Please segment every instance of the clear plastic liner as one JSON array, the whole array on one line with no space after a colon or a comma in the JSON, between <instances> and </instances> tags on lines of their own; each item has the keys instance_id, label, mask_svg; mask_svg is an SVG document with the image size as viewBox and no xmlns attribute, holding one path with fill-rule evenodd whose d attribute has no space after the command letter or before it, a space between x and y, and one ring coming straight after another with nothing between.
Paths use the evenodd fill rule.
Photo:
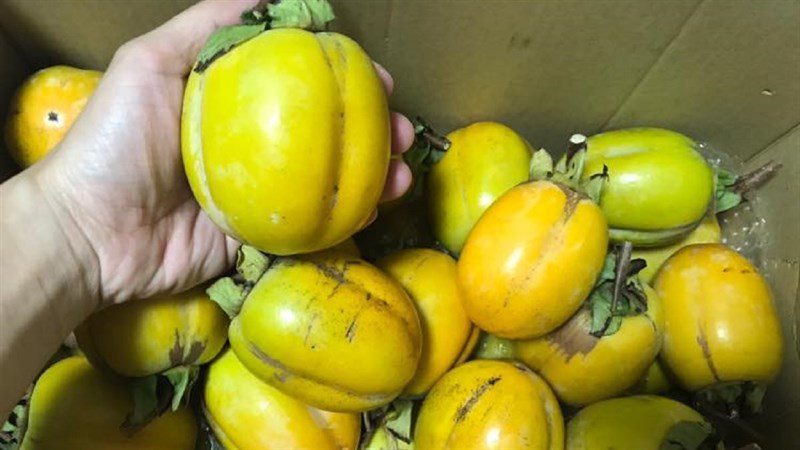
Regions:
<instances>
[{"instance_id":1,"label":"clear plastic liner","mask_svg":"<svg viewBox=\"0 0 800 450\"><path fill-rule=\"evenodd\" d=\"M770 271L763 257L763 250L768 243L769 235L766 228L765 218L760 213L760 197L758 189L746 194L744 199L740 205L718 215L718 220L722 229L723 242L749 259L769 279ZM742 176L745 172L744 163L737 158L716 149L704 142L699 145L699 150L712 166L731 171Z\"/></svg>"}]
</instances>

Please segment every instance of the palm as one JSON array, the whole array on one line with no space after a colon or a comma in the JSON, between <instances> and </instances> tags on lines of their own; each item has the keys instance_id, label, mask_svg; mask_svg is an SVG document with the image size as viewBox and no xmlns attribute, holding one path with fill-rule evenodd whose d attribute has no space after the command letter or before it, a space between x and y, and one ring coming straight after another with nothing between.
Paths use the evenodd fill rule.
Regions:
<instances>
[{"instance_id":1,"label":"palm","mask_svg":"<svg viewBox=\"0 0 800 450\"><path fill-rule=\"evenodd\" d=\"M231 260L236 244L222 234L199 208L193 198L184 175L180 152L180 118L184 84L182 74L164 73L154 61L147 61L144 55L123 55L117 59L82 116L65 142L62 157L72 159L65 174L79 209L74 215L97 250L100 266L106 273L102 275L103 298L116 302L166 291L176 291L190 287L224 270ZM71 145L79 141L81 149Z\"/></svg>"},{"instance_id":2,"label":"palm","mask_svg":"<svg viewBox=\"0 0 800 450\"><path fill-rule=\"evenodd\" d=\"M256 0L203 1L155 30L128 43L120 49L90 102L59 148L42 167L43 176L53 186L95 251L100 269L101 297L106 304L186 289L219 274L232 264L237 243L220 232L194 201L184 174L180 151L180 119L185 78L208 35L219 26L238 21L240 12L254 5ZM410 184L410 170L400 161L394 161L390 166L383 200L401 196ZM392 114L393 152L406 151L413 141L413 129L407 118ZM390 94L392 86L391 76L379 67L379 72Z\"/></svg>"}]
</instances>

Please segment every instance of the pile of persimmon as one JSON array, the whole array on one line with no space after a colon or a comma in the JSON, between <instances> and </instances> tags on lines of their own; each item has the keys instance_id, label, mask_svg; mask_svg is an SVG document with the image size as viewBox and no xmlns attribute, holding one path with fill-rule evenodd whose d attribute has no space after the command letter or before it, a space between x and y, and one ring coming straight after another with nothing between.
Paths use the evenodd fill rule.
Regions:
<instances>
[{"instance_id":1,"label":"pile of persimmon","mask_svg":"<svg viewBox=\"0 0 800 450\"><path fill-rule=\"evenodd\" d=\"M758 267L725 244L716 213L736 207L753 182L707 162L693 138L659 128L635 128L568 137L558 159L506 126L492 122L475 123L441 137L420 121L414 146L404 157L415 173L414 187L404 198L378 207L390 160L390 118L385 90L368 54L351 38L324 30L333 13L321 0L287 0L245 15L245 24L219 30L200 54L186 86L181 127L184 168L195 199L221 230L241 243L234 273L180 294L139 300L97 311L75 331L81 354L62 359L45 370L5 428L21 449L354 449L710 449L748 439L726 433L717 425L758 412L766 386L778 375L782 360L782 334L770 287ZM16 95L7 124L8 146L23 167L32 164L56 145L88 99L102 74L58 66L35 74Z\"/></svg>"}]
</instances>

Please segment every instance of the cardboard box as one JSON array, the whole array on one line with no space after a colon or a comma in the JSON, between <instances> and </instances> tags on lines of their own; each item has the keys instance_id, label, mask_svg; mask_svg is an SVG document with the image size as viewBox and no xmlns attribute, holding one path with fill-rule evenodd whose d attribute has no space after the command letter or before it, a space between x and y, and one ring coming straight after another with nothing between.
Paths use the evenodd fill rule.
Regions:
<instances>
[{"instance_id":1,"label":"cardboard box","mask_svg":"<svg viewBox=\"0 0 800 450\"><path fill-rule=\"evenodd\" d=\"M797 289L800 278L800 13L799 1L698 0L640 1L631 0L527 1L452 0L334 0L338 19L333 26L358 40L370 54L392 72L397 83L392 107L408 114L421 114L443 131L482 119L498 120L512 126L536 145L557 151L568 134L639 125L661 126L679 130L745 161L750 168L771 158L784 163L781 173L763 189L758 213L767 219L765 258L783 322L786 344L785 366L778 382L767 392L765 415L754 422L772 449L796 447L796 427L800 422L800 300ZM56 62L102 70L120 44L154 27L191 4L192 0L4 0L0 5L0 116L4 116L10 94L27 73ZM0 155L0 175L5 179L16 170L3 150Z\"/></svg>"}]
</instances>

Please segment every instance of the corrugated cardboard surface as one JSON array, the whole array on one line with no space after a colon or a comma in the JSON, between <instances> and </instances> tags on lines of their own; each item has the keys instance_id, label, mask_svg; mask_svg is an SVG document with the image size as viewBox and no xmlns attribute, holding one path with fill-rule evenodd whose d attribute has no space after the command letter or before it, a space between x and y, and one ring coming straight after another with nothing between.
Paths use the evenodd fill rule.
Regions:
<instances>
[{"instance_id":1,"label":"corrugated cardboard surface","mask_svg":"<svg viewBox=\"0 0 800 450\"><path fill-rule=\"evenodd\" d=\"M446 130L480 120L499 120L522 132L533 145L561 151L571 133L593 133L605 123L648 70L694 10L697 1L671 1L666 8L664 4L636 1L548 2L466 2L460 1L396 2L391 18L385 60L398 79L396 105L403 111L422 114L441 129Z\"/></svg>"},{"instance_id":2,"label":"corrugated cardboard surface","mask_svg":"<svg viewBox=\"0 0 800 450\"><path fill-rule=\"evenodd\" d=\"M747 158L797 125L800 110L800 1L761 2L757 1L706 0L697 10L680 33L607 125L613 128L645 123L654 123L680 130L708 141L717 148Z\"/></svg>"},{"instance_id":3,"label":"corrugated cardboard surface","mask_svg":"<svg viewBox=\"0 0 800 450\"><path fill-rule=\"evenodd\" d=\"M7 115L8 107L8 100L16 88L22 81L24 77L30 70L28 66L13 49L4 35L0 32L0 136L3 132L4 122ZM15 170L14 164L8 153L5 149L4 139L0 139L0 180L4 180L10 176Z\"/></svg>"},{"instance_id":4,"label":"corrugated cardboard surface","mask_svg":"<svg viewBox=\"0 0 800 450\"><path fill-rule=\"evenodd\" d=\"M578 1L388 0L334 0L339 19L334 26L358 39L374 58L394 72L398 87L392 104L406 113L422 115L444 132L477 120L499 119L523 133L535 145L559 151L567 135L578 130L589 134L603 128L647 124L676 128L743 158L751 156L800 122L800 26L800 3L793 0L754 2L742 0L676 0L656 2L629 0ZM14 39L15 44L36 67L63 61L85 67L103 69L120 43L156 26L190 4L191 0L164 1L58 0L6 0L0 6L0 24Z\"/></svg>"},{"instance_id":5,"label":"corrugated cardboard surface","mask_svg":"<svg viewBox=\"0 0 800 450\"><path fill-rule=\"evenodd\" d=\"M6 31L19 51L26 56L34 67L42 67L65 62L85 68L103 70L110 61L116 49L124 42L146 32L162 23L194 3L193 0L4 0L0 4L0 27ZM352 37L358 40L373 55L377 55L384 48L386 24L391 2L379 0L332 0L337 16L335 29L343 29Z\"/></svg>"},{"instance_id":6,"label":"corrugated cardboard surface","mask_svg":"<svg viewBox=\"0 0 800 450\"><path fill-rule=\"evenodd\" d=\"M765 400L765 409L769 413L756 422L757 427L767 436L774 445L768 448L782 449L797 448L797 426L800 422L800 344L800 243L798 237L800 233L800 127L796 127L769 147L754 157L747 165L752 169L770 160L780 161L783 165L780 174L761 189L757 214L768 219L766 223L768 232L764 254L782 322L786 345L783 370L775 384L767 393Z\"/></svg>"},{"instance_id":7,"label":"corrugated cardboard surface","mask_svg":"<svg viewBox=\"0 0 800 450\"><path fill-rule=\"evenodd\" d=\"M3 0L0 4L0 25L13 40L14 44L35 67L42 67L59 63L67 63L89 69L104 70L117 47L126 41L155 27L195 2L188 0L177 1L145 0L119 1L109 0Z\"/></svg>"},{"instance_id":8,"label":"corrugated cardboard surface","mask_svg":"<svg viewBox=\"0 0 800 450\"><path fill-rule=\"evenodd\" d=\"M638 125L664 126L688 133L744 160L754 155L751 165L775 157L786 165L779 177L764 188L761 207L771 238L764 253L772 265L772 279L787 334L787 364L777 386L768 394L768 416L758 424L777 449L796 447L796 424L800 422L800 356L797 345L800 209L800 4L797 0L675 0L652 2L633 0L536 1L447 0L333 0L338 19L334 27L359 40L368 52L392 72L397 84L392 106L409 114L421 114L442 132L479 120L497 120L516 128L535 145L560 150L566 137L576 131L592 133L604 128ZM0 113L22 74L50 64L63 63L98 69L105 68L119 44L154 27L191 4L193 0L2 0L0 8ZM0 160L4 171L10 167L6 160Z\"/></svg>"}]
</instances>

